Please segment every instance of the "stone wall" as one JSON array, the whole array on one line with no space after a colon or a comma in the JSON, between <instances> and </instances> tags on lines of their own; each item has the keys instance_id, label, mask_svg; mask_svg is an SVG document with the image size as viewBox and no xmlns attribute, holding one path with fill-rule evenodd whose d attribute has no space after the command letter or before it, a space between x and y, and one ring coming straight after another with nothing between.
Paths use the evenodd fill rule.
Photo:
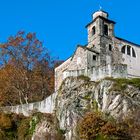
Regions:
<instances>
[{"instance_id":1,"label":"stone wall","mask_svg":"<svg viewBox=\"0 0 140 140\"><path fill-rule=\"evenodd\" d=\"M116 37L115 38L114 29L115 22L112 21L108 19L108 17L103 18L99 17L98 17L86 26L88 31L88 43L86 47L84 47L78 46L77 49L71 58L72 59L69 59L61 65L55 71L55 91L58 90L62 82L66 77L73 76L77 76L81 74L84 75L88 75L93 80L100 79L106 77L124 77L122 78L131 77L136 77L140 78L140 68L139 64L140 60L140 46L130 42L123 39L118 39L120 38ZM132 55L124 54L121 52L121 48L125 45L127 45L131 46L131 52L133 47L134 51L135 49L136 57L132 57ZM103 32L105 31L104 25L107 25L108 29L107 33ZM101 16L103 16L104 12L102 13ZM125 65L120 65L120 64L124 64Z\"/></svg>"},{"instance_id":2,"label":"stone wall","mask_svg":"<svg viewBox=\"0 0 140 140\"><path fill-rule=\"evenodd\" d=\"M63 63L55 69L55 90L56 92L59 88L63 80L63 73L68 67L71 61L71 57L68 59Z\"/></svg>"},{"instance_id":3,"label":"stone wall","mask_svg":"<svg viewBox=\"0 0 140 140\"><path fill-rule=\"evenodd\" d=\"M56 93L54 93L48 97L44 100L40 102L38 102L26 104L21 105L13 106L0 107L0 112L11 113L22 114L26 116L27 116L33 111L35 111L45 113L53 113L54 108L55 104Z\"/></svg>"},{"instance_id":4,"label":"stone wall","mask_svg":"<svg viewBox=\"0 0 140 140\"><path fill-rule=\"evenodd\" d=\"M76 77L81 75L88 76L91 80L92 81L96 81L102 79L106 77L122 78L127 78L128 74L127 76L127 65L119 64L111 64L113 65L108 65L96 67L91 68L87 70L88 69L84 69L69 71L67 71L67 77L64 78L71 77Z\"/></svg>"},{"instance_id":5,"label":"stone wall","mask_svg":"<svg viewBox=\"0 0 140 140\"><path fill-rule=\"evenodd\" d=\"M87 71L87 69L81 69L79 70L71 70L67 71L67 76L64 78L71 77L76 77L81 75L88 76Z\"/></svg>"},{"instance_id":6,"label":"stone wall","mask_svg":"<svg viewBox=\"0 0 140 140\"><path fill-rule=\"evenodd\" d=\"M78 46L78 47L73 56L71 60L71 62L67 70L71 70L86 69L87 67L87 51L84 47Z\"/></svg>"},{"instance_id":7,"label":"stone wall","mask_svg":"<svg viewBox=\"0 0 140 140\"><path fill-rule=\"evenodd\" d=\"M91 78L91 81L94 81L102 79L106 77L122 78L127 78L127 66L125 65L119 64L115 65L115 64L113 65L107 65L100 67L102 66L98 67L95 68L91 69L90 69L88 73L90 78Z\"/></svg>"},{"instance_id":8,"label":"stone wall","mask_svg":"<svg viewBox=\"0 0 140 140\"><path fill-rule=\"evenodd\" d=\"M75 75L76 75L75 71L77 70L86 69L87 67L87 51L84 47L80 46L78 46L73 56L71 57L58 67L55 70L55 90L56 92L59 88L62 82L66 77L70 76L70 73L67 71L71 71L71 73L75 73Z\"/></svg>"}]
</instances>

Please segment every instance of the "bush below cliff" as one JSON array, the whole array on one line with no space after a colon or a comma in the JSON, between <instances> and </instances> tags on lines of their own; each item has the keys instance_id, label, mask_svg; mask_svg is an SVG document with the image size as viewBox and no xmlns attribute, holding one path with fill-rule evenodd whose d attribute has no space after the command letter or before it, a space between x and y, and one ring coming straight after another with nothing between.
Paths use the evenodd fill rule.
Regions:
<instances>
[{"instance_id":1,"label":"bush below cliff","mask_svg":"<svg viewBox=\"0 0 140 140\"><path fill-rule=\"evenodd\" d=\"M120 139L126 140L130 140L134 139L135 140L139 140L140 136L140 130L139 132L140 124L140 119L138 115L140 115L140 111L135 111L131 117L129 114L129 116L122 121L123 120L117 120L112 117L100 112L92 112L86 113L84 117L78 122L77 127L77 131L79 135L79 139L82 140L92 140L90 139L99 140L122 140ZM132 117L133 115L133 119Z\"/></svg>"},{"instance_id":2,"label":"bush below cliff","mask_svg":"<svg viewBox=\"0 0 140 140\"><path fill-rule=\"evenodd\" d=\"M0 140L38 140L42 139L45 140L49 140L53 138L53 139L58 140L62 140L64 139L62 133L60 132L59 125L58 126L55 120L55 117L51 114L35 113L28 117L26 117L22 115L12 114L8 114L0 113Z\"/></svg>"}]
</instances>

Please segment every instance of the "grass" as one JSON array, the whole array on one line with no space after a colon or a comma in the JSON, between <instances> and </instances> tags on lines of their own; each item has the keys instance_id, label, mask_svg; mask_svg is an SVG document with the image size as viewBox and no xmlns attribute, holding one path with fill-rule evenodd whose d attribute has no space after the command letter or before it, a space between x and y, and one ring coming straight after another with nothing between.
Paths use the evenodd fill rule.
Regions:
<instances>
[{"instance_id":1,"label":"grass","mask_svg":"<svg viewBox=\"0 0 140 140\"><path fill-rule=\"evenodd\" d=\"M134 78L130 79L122 78L114 78L108 77L104 79L109 80L110 80L114 82L113 89L111 90L125 90L129 84L130 85L140 89L140 78Z\"/></svg>"}]
</instances>

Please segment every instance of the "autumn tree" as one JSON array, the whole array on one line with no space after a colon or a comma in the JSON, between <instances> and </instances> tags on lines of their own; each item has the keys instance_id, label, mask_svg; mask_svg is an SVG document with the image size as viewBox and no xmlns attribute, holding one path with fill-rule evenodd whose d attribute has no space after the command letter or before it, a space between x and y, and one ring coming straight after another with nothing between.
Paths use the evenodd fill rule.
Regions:
<instances>
[{"instance_id":1,"label":"autumn tree","mask_svg":"<svg viewBox=\"0 0 140 140\"><path fill-rule=\"evenodd\" d=\"M4 43L0 45L0 101L1 105L11 105L20 103L20 104L41 100L43 99L52 93L54 88L54 61L51 57L46 47L43 46L42 42L38 40L35 33L30 33L26 34L25 32L19 32L14 36L12 36L8 38L7 42Z\"/></svg>"}]
</instances>

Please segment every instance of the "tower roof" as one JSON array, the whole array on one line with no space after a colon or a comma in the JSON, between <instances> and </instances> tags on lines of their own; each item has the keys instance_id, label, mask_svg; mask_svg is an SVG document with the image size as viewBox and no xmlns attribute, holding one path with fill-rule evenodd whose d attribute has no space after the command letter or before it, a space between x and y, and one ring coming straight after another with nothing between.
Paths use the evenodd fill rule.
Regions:
<instances>
[{"instance_id":1,"label":"tower roof","mask_svg":"<svg viewBox=\"0 0 140 140\"><path fill-rule=\"evenodd\" d=\"M86 28L90 25L97 20L97 18L103 19L105 21L109 23L111 23L115 24L117 23L113 21L108 19L101 16L96 17L93 21L92 21L85 26Z\"/></svg>"},{"instance_id":2,"label":"tower roof","mask_svg":"<svg viewBox=\"0 0 140 140\"><path fill-rule=\"evenodd\" d=\"M97 21L95 20L99 18L102 19L107 22L110 23L116 24L114 23L117 23L109 19L108 18L108 13L104 11L100 10L95 12L94 12L92 16L93 18L93 19L90 23L86 25L86 28L94 22Z\"/></svg>"},{"instance_id":3,"label":"tower roof","mask_svg":"<svg viewBox=\"0 0 140 140\"><path fill-rule=\"evenodd\" d=\"M104 11L100 10L98 11L97 11L94 13L93 13L92 17L93 15L93 20L99 16L106 18L108 18L108 13Z\"/></svg>"}]
</instances>

